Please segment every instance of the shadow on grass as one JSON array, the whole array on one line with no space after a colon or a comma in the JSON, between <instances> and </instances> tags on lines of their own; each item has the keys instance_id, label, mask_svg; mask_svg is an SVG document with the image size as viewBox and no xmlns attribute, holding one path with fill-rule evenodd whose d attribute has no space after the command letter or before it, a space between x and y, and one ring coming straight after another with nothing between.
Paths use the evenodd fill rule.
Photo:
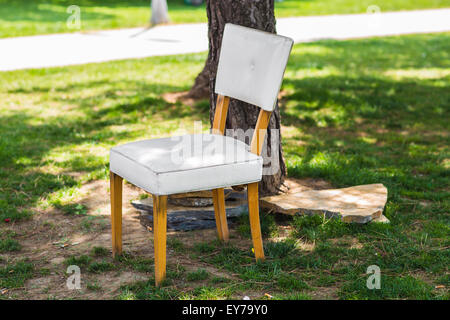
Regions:
<instances>
[{"instance_id":1,"label":"shadow on grass","mask_svg":"<svg viewBox=\"0 0 450 320\"><path fill-rule=\"evenodd\" d=\"M320 177L328 180L338 187L369 183L383 183L389 188L389 200L398 200L402 197L443 201L448 198L448 166L445 161L448 153L448 122L446 118L450 103L448 67L448 34L378 38L349 41L321 41L295 47L288 66L283 86L288 94L283 98L282 123L295 129L284 140L284 148L289 175L299 177Z\"/></svg>"},{"instance_id":2,"label":"shadow on grass","mask_svg":"<svg viewBox=\"0 0 450 320\"><path fill-rule=\"evenodd\" d=\"M124 97L110 88L115 84L107 81L93 81L52 88L43 86L35 86L6 91L10 94L43 95L43 103L56 102L76 105L76 110L82 112L82 116L70 117L63 115L48 117L37 122L35 118L26 113L11 113L0 117L0 165L1 169L0 174L0 224L7 218L15 220L30 216L28 209L34 207L40 199L45 198L53 192L67 190L79 185L79 181L70 175L62 173L54 174L43 172L41 168L53 163L45 159L50 151L66 145L81 145L87 143L95 145L109 141L115 141L131 137L129 131L113 132L107 128L118 125L139 123L142 118L156 116L161 121L193 116L198 110L187 107L179 103L171 104L152 93L160 91L165 92L180 91L180 87L134 81L120 81L120 85L130 89L131 95ZM92 178L106 178L108 171L108 166L103 157L91 154L86 156L71 156L70 162L63 160L58 162L59 167L64 168L71 172L100 172L100 176ZM100 95L82 98L77 94L90 88L101 88L107 85ZM96 102L106 98L117 102L105 108L96 108ZM45 94L51 91L51 97Z\"/></svg>"}]
</instances>

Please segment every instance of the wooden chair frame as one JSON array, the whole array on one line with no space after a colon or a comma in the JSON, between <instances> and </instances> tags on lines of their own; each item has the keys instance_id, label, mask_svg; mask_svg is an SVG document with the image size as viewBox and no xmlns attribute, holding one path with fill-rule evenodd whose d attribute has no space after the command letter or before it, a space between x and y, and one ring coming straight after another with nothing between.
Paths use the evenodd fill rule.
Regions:
<instances>
[{"instance_id":1,"label":"wooden chair frame","mask_svg":"<svg viewBox=\"0 0 450 320\"><path fill-rule=\"evenodd\" d=\"M155 282L158 287L164 279L166 274L166 243L167 221L167 195L152 195L153 201L153 210L155 266ZM114 257L122 253L122 193L123 179L111 171L110 177L111 213L112 235L112 251ZM256 261L264 259L264 252L260 225L259 210L258 182L247 184L249 215L252 239ZM218 237L220 240L225 242L229 240L229 235L225 207L224 188L212 189L215 215ZM271 112L261 109L258 118L251 143L251 152L258 155L261 154L264 141L268 125L270 120ZM212 130L213 134L224 134L225 126L228 110L230 98L226 96L218 95Z\"/></svg>"}]
</instances>

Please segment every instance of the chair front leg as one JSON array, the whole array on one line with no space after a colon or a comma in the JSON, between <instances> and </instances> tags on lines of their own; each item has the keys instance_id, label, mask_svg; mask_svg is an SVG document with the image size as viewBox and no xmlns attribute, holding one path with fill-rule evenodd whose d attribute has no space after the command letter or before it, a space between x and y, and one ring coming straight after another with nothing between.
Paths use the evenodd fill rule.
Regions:
<instances>
[{"instance_id":1,"label":"chair front leg","mask_svg":"<svg viewBox=\"0 0 450 320\"><path fill-rule=\"evenodd\" d=\"M257 261L260 260L264 260L264 254L262 238L260 223L259 210L258 184L258 183L252 183L248 185L247 191L248 193L248 203L249 213L251 232L252 237L255 256Z\"/></svg>"},{"instance_id":2,"label":"chair front leg","mask_svg":"<svg viewBox=\"0 0 450 320\"><path fill-rule=\"evenodd\" d=\"M220 240L225 242L229 240L229 234L226 215L224 189L222 188L212 190L215 215L216 224L218 233L218 236Z\"/></svg>"},{"instance_id":3,"label":"chair front leg","mask_svg":"<svg viewBox=\"0 0 450 320\"><path fill-rule=\"evenodd\" d=\"M122 195L123 179L119 176L110 171L110 192L111 214L112 236L112 249L113 257L122 253Z\"/></svg>"},{"instance_id":4,"label":"chair front leg","mask_svg":"<svg viewBox=\"0 0 450 320\"><path fill-rule=\"evenodd\" d=\"M158 287L165 278L166 274L166 243L167 221L167 196L157 196L153 195L153 222L154 226L153 230L154 236L154 245L155 267L155 283Z\"/></svg>"}]
</instances>

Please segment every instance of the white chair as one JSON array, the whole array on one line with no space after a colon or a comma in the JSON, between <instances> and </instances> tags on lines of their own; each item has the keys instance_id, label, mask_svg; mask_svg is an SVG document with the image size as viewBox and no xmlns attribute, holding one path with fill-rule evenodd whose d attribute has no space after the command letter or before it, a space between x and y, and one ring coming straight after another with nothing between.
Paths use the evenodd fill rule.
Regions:
<instances>
[{"instance_id":1,"label":"white chair","mask_svg":"<svg viewBox=\"0 0 450 320\"><path fill-rule=\"evenodd\" d=\"M213 126L211 134L190 135L133 142L111 148L110 156L111 210L113 255L122 254L122 180L124 179L150 193L153 198L153 206L155 265L155 281L158 286L165 277L166 263L167 195L203 190L212 190L218 236L223 241L228 241L228 229L225 210L224 187L247 184L248 203L252 238L256 260L264 259L264 254L259 220L258 183L262 177L263 158L260 156L271 113L276 105L278 94L287 62L293 43L292 39L233 24L226 24L224 31L215 86L215 91L218 95ZM231 137L224 136L225 125L230 97L255 105L261 108L250 146Z\"/></svg>"}]
</instances>

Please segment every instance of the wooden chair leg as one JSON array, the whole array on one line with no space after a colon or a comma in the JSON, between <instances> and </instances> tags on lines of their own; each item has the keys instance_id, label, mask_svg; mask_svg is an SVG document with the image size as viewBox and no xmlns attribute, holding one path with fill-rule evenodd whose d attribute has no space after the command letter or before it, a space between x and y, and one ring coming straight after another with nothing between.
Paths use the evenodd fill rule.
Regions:
<instances>
[{"instance_id":1,"label":"wooden chair leg","mask_svg":"<svg viewBox=\"0 0 450 320\"><path fill-rule=\"evenodd\" d=\"M218 234L219 239L225 242L229 240L229 234L226 215L224 189L222 188L212 190L213 194L213 200L215 213L215 217Z\"/></svg>"},{"instance_id":2,"label":"wooden chair leg","mask_svg":"<svg viewBox=\"0 0 450 320\"><path fill-rule=\"evenodd\" d=\"M110 171L110 192L111 214L112 236L112 247L113 257L122 253L122 195L123 179L119 176Z\"/></svg>"},{"instance_id":3,"label":"wooden chair leg","mask_svg":"<svg viewBox=\"0 0 450 320\"><path fill-rule=\"evenodd\" d=\"M262 238L260 223L259 210L258 185L258 183L252 183L248 185L247 191L248 193L248 201L250 224L252 237L255 256L257 261L260 260L264 260L264 254Z\"/></svg>"},{"instance_id":4,"label":"wooden chair leg","mask_svg":"<svg viewBox=\"0 0 450 320\"><path fill-rule=\"evenodd\" d=\"M158 287L165 278L166 274L166 243L167 221L167 196L157 196L153 195L153 222L154 226L153 230L154 236L154 245L155 267L155 283Z\"/></svg>"}]
</instances>

